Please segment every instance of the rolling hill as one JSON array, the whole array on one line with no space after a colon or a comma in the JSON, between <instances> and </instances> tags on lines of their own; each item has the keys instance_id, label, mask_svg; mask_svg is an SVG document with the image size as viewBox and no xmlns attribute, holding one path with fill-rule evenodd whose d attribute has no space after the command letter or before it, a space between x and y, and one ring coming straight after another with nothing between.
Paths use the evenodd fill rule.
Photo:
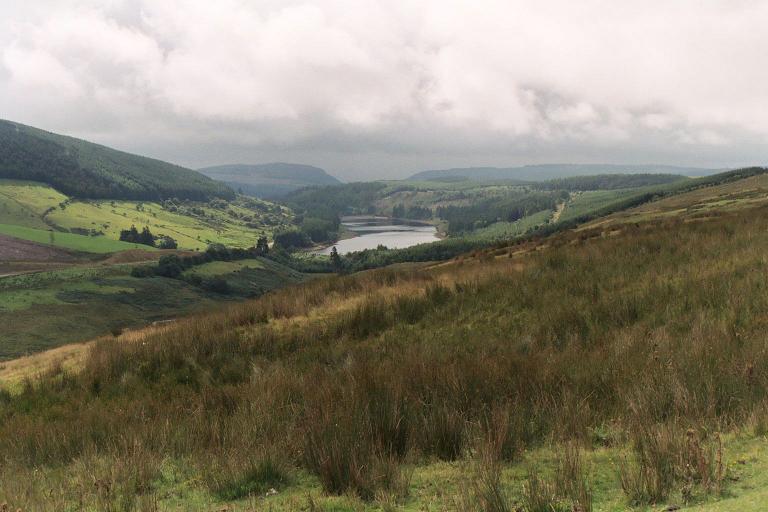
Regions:
<instances>
[{"instance_id":1,"label":"rolling hill","mask_svg":"<svg viewBox=\"0 0 768 512\"><path fill-rule=\"evenodd\" d=\"M206 202L196 202L177 200L155 201L105 200L76 200L45 184L29 181L0 179L0 233L28 240L48 242L52 245L89 252L102 253L129 249L135 245L118 242L120 232L133 226L148 226L154 235L166 235L177 241L180 249L205 249L209 244L220 243L232 247L251 247L260 235L271 236L272 232L289 224L291 213L286 208L259 199L240 196L230 201L217 199Z\"/></svg>"},{"instance_id":2,"label":"rolling hill","mask_svg":"<svg viewBox=\"0 0 768 512\"><path fill-rule=\"evenodd\" d=\"M11 121L0 120L0 178L26 180L46 183L63 193L76 198L146 200L160 200L172 198L205 201L215 198L232 199L235 194L230 188L195 171L165 162L120 151L79 139L52 133Z\"/></svg>"},{"instance_id":3,"label":"rolling hill","mask_svg":"<svg viewBox=\"0 0 768 512\"><path fill-rule=\"evenodd\" d=\"M702 176L717 173L719 169L712 169L689 167L681 167L650 164L646 165L580 164L542 164L507 168L489 167L456 168L440 170L433 170L423 171L415 174L408 179L412 181L427 181L451 179L469 179L477 181L520 180L538 181L577 176L583 176L603 174L645 174L650 173L675 174L687 176Z\"/></svg>"},{"instance_id":4,"label":"rolling hill","mask_svg":"<svg viewBox=\"0 0 768 512\"><path fill-rule=\"evenodd\" d=\"M554 511L693 510L711 512L764 510L768 486L768 362L765 345L768 304L765 252L768 248L768 185L755 171L648 202L629 221L497 245L439 264L410 265L312 280L227 309L152 328L100 339L87 346L5 363L0 372L8 390L0 393L0 501L25 510L65 509L122 510L403 510Z\"/></svg>"},{"instance_id":5,"label":"rolling hill","mask_svg":"<svg viewBox=\"0 0 768 512\"><path fill-rule=\"evenodd\" d=\"M254 165L233 164L210 167L199 169L202 174L219 181L245 194L263 198L278 198L299 189L312 186L318 186L337 185L342 183L321 168L305 165L278 162L273 163Z\"/></svg>"}]
</instances>

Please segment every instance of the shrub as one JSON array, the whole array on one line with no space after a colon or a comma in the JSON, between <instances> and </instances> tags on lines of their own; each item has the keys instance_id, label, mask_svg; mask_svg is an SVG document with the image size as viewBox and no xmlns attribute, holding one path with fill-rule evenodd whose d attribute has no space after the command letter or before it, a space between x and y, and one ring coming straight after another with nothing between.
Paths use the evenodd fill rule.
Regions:
<instances>
[{"instance_id":1,"label":"shrub","mask_svg":"<svg viewBox=\"0 0 768 512\"><path fill-rule=\"evenodd\" d=\"M143 278L150 277L155 275L156 268L148 265L140 265L142 266L133 267L131 270L131 276L137 278Z\"/></svg>"},{"instance_id":2,"label":"shrub","mask_svg":"<svg viewBox=\"0 0 768 512\"><path fill-rule=\"evenodd\" d=\"M227 294L230 292L230 288L229 284L226 279L219 277L210 277L202 280L202 286L205 290L216 293L223 294Z\"/></svg>"},{"instance_id":3,"label":"shrub","mask_svg":"<svg viewBox=\"0 0 768 512\"><path fill-rule=\"evenodd\" d=\"M176 241L172 238L168 236L161 236L157 245L158 248L163 249L177 249L178 246Z\"/></svg>"},{"instance_id":4,"label":"shrub","mask_svg":"<svg viewBox=\"0 0 768 512\"><path fill-rule=\"evenodd\" d=\"M151 232L147 226L144 227L140 233L135 226L131 226L131 228L120 232L119 239L122 241L146 245L154 247L156 237Z\"/></svg>"}]
</instances>

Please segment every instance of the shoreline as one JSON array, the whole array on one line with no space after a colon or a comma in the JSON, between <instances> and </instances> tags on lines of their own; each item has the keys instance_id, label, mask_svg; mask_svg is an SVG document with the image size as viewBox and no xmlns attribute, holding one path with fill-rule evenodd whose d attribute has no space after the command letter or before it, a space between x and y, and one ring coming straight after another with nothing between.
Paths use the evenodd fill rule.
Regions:
<instances>
[{"instance_id":1,"label":"shoreline","mask_svg":"<svg viewBox=\"0 0 768 512\"><path fill-rule=\"evenodd\" d=\"M328 256L320 253L336 245L342 241L360 237L361 235L354 231L345 228L344 223L366 221L384 221L394 225L403 225L417 227L432 227L436 229L434 234L438 241L443 240L448 238L447 233L440 229L439 223L421 220L398 218L374 215L352 215L340 217L341 223L339 236L337 240L331 243L325 244L317 244L303 250L306 254L317 256Z\"/></svg>"}]
</instances>

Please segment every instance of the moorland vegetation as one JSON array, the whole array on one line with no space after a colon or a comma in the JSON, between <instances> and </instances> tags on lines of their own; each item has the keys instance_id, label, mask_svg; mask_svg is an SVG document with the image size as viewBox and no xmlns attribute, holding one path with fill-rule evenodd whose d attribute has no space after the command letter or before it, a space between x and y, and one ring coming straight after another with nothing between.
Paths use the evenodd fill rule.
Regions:
<instances>
[{"instance_id":1,"label":"moorland vegetation","mask_svg":"<svg viewBox=\"0 0 768 512\"><path fill-rule=\"evenodd\" d=\"M734 211L709 211L706 218L675 217L558 234L479 251L438 266L391 268L309 281L214 314L196 316L170 326L98 340L76 371L56 367L0 395L0 499L25 509L59 510L74 506L93 509L154 510L181 503L202 508L229 502L243 507L373 509L392 507L500 511L620 509L674 503L716 507L749 491L737 485L729 449L765 433L768 416L768 359L765 352L768 210L761 206ZM551 449L561 455L538 460L530 456Z\"/></svg>"}]
</instances>

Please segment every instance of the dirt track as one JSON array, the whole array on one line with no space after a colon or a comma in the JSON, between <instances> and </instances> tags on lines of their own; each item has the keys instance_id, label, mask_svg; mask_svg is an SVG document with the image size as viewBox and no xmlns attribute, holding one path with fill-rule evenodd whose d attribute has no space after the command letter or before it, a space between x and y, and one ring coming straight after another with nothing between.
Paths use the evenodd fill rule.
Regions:
<instances>
[{"instance_id":1,"label":"dirt track","mask_svg":"<svg viewBox=\"0 0 768 512\"><path fill-rule=\"evenodd\" d=\"M77 261L77 257L65 250L7 236L0 234L0 261L21 261L70 262Z\"/></svg>"}]
</instances>

